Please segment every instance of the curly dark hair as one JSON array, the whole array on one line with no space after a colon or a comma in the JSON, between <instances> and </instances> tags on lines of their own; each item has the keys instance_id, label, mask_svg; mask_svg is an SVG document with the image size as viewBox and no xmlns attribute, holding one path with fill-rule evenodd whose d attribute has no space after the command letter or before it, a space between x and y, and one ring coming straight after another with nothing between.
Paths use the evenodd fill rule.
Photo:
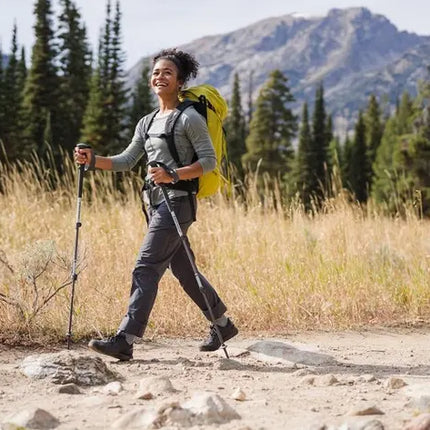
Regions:
<instances>
[{"instance_id":1,"label":"curly dark hair","mask_svg":"<svg viewBox=\"0 0 430 430\"><path fill-rule=\"evenodd\" d=\"M183 81L184 85L190 78L196 78L198 72L199 64L193 55L175 48L167 49L161 51L153 57L152 63L154 68L157 61L161 59L166 59L172 61L176 66L178 70L178 79Z\"/></svg>"}]
</instances>

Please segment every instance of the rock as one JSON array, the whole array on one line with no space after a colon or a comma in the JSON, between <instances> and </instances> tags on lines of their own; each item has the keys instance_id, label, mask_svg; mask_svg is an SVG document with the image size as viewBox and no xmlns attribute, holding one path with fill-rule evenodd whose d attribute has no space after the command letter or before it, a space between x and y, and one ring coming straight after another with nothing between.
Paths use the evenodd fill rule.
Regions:
<instances>
[{"instance_id":1,"label":"rock","mask_svg":"<svg viewBox=\"0 0 430 430\"><path fill-rule=\"evenodd\" d=\"M307 367L300 369L299 369L293 372L291 375L294 376L300 377L308 375L313 375L317 372L312 368Z\"/></svg>"},{"instance_id":2,"label":"rock","mask_svg":"<svg viewBox=\"0 0 430 430\"><path fill-rule=\"evenodd\" d=\"M164 376L156 376L144 378L140 381L137 396L148 396L150 393L154 396L161 395L167 393L173 393L179 390L175 390L169 378Z\"/></svg>"},{"instance_id":3,"label":"rock","mask_svg":"<svg viewBox=\"0 0 430 430\"><path fill-rule=\"evenodd\" d=\"M365 405L361 406L351 410L347 415L354 416L377 415L382 415L385 413L373 405Z\"/></svg>"},{"instance_id":4,"label":"rock","mask_svg":"<svg viewBox=\"0 0 430 430\"><path fill-rule=\"evenodd\" d=\"M377 378L372 374L366 374L359 376L357 379L357 381L361 382L365 382L368 383L377 381Z\"/></svg>"},{"instance_id":5,"label":"rock","mask_svg":"<svg viewBox=\"0 0 430 430\"><path fill-rule=\"evenodd\" d=\"M328 430L327 426L324 424L314 424L309 427L309 430Z\"/></svg>"},{"instance_id":6,"label":"rock","mask_svg":"<svg viewBox=\"0 0 430 430\"><path fill-rule=\"evenodd\" d=\"M72 383L71 384L67 384L59 387L57 391L58 393L65 394L69 394L74 395L81 394L81 392L79 388L76 384Z\"/></svg>"},{"instance_id":7,"label":"rock","mask_svg":"<svg viewBox=\"0 0 430 430\"><path fill-rule=\"evenodd\" d=\"M384 426L382 422L378 420L373 420L369 421L359 428L359 430L384 430Z\"/></svg>"},{"instance_id":8,"label":"rock","mask_svg":"<svg viewBox=\"0 0 430 430\"><path fill-rule=\"evenodd\" d=\"M112 382L103 387L102 391L104 394L116 396L117 395L123 390L122 384L118 381L113 381L115 382Z\"/></svg>"},{"instance_id":9,"label":"rock","mask_svg":"<svg viewBox=\"0 0 430 430\"><path fill-rule=\"evenodd\" d=\"M353 376L349 376L344 379L345 383L345 385L349 385L351 386L355 385L359 382L357 378Z\"/></svg>"},{"instance_id":10,"label":"rock","mask_svg":"<svg viewBox=\"0 0 430 430\"><path fill-rule=\"evenodd\" d=\"M322 375L318 377L316 382L321 386L331 386L337 384L339 384L339 380L332 374L328 374L326 375Z\"/></svg>"},{"instance_id":11,"label":"rock","mask_svg":"<svg viewBox=\"0 0 430 430\"><path fill-rule=\"evenodd\" d=\"M399 389L404 387L408 384L402 379L397 377L391 377L387 380L386 380L384 384L385 388L390 389Z\"/></svg>"},{"instance_id":12,"label":"rock","mask_svg":"<svg viewBox=\"0 0 430 430\"><path fill-rule=\"evenodd\" d=\"M34 379L38 379L49 378L53 383L62 384L74 383L78 385L85 385L89 386L105 384L115 378L114 373L108 369L106 365L100 357L96 357L72 351L63 351L59 353L53 353L29 356L24 359L20 367L21 371L28 377Z\"/></svg>"},{"instance_id":13,"label":"rock","mask_svg":"<svg viewBox=\"0 0 430 430\"><path fill-rule=\"evenodd\" d=\"M10 424L31 429L52 429L57 427L60 423L57 419L48 412L42 409L36 408L30 408L18 412L11 416L5 420L5 424Z\"/></svg>"},{"instance_id":14,"label":"rock","mask_svg":"<svg viewBox=\"0 0 430 430\"><path fill-rule=\"evenodd\" d=\"M351 423L345 423L338 428L338 430L384 430L384 427L381 421L377 420L372 420L368 421L358 421Z\"/></svg>"},{"instance_id":15,"label":"rock","mask_svg":"<svg viewBox=\"0 0 430 430\"><path fill-rule=\"evenodd\" d=\"M153 410L142 409L138 409L121 416L120 418L113 422L111 428L116 429L120 429L145 428L149 428L155 423L158 418L157 411Z\"/></svg>"},{"instance_id":16,"label":"rock","mask_svg":"<svg viewBox=\"0 0 430 430\"><path fill-rule=\"evenodd\" d=\"M219 395L208 392L202 392L200 393L195 393L189 401L185 402L182 406L184 409L188 409L193 415L193 421L197 424L222 424L232 420L241 418L239 414L222 399Z\"/></svg>"},{"instance_id":17,"label":"rock","mask_svg":"<svg viewBox=\"0 0 430 430\"><path fill-rule=\"evenodd\" d=\"M164 405L159 408L158 413L158 418L154 424L159 426L170 425L174 425L176 429L178 425L181 427L188 427L193 425L193 421L194 417L191 411L180 406L178 402L171 402Z\"/></svg>"},{"instance_id":18,"label":"rock","mask_svg":"<svg viewBox=\"0 0 430 430\"><path fill-rule=\"evenodd\" d=\"M146 400L150 400L154 398L154 395L150 392L142 392L144 391L136 393L136 397L137 399Z\"/></svg>"},{"instance_id":19,"label":"rock","mask_svg":"<svg viewBox=\"0 0 430 430\"><path fill-rule=\"evenodd\" d=\"M277 341L260 341L248 347L249 351L259 354L259 358L264 360L264 356L268 357L271 362L271 358L275 357L279 359L287 361L291 363L298 363L313 366L335 364L336 362L333 357L319 352L314 348L316 350L305 350L283 342Z\"/></svg>"},{"instance_id":20,"label":"rock","mask_svg":"<svg viewBox=\"0 0 430 430\"><path fill-rule=\"evenodd\" d=\"M316 376L312 375L306 375L308 376L304 376L299 382L299 385L314 385L316 378Z\"/></svg>"},{"instance_id":21,"label":"rock","mask_svg":"<svg viewBox=\"0 0 430 430\"><path fill-rule=\"evenodd\" d=\"M413 385L408 385L401 390L409 399L408 406L420 412L425 413L430 412L430 386L427 384L411 384Z\"/></svg>"},{"instance_id":22,"label":"rock","mask_svg":"<svg viewBox=\"0 0 430 430\"><path fill-rule=\"evenodd\" d=\"M242 389L238 388L233 392L232 397L233 399L238 401L242 401L246 400L246 395L244 391Z\"/></svg>"},{"instance_id":23,"label":"rock","mask_svg":"<svg viewBox=\"0 0 430 430\"><path fill-rule=\"evenodd\" d=\"M430 413L426 413L420 415L412 420L405 426L403 430L430 430Z\"/></svg>"},{"instance_id":24,"label":"rock","mask_svg":"<svg viewBox=\"0 0 430 430\"><path fill-rule=\"evenodd\" d=\"M161 406L158 410L152 409L139 409L126 414L117 420L112 424L112 428L117 429L138 429L161 428L167 425L171 425L183 427L189 427L192 423L192 413L189 411L183 408L176 402L171 402Z\"/></svg>"},{"instance_id":25,"label":"rock","mask_svg":"<svg viewBox=\"0 0 430 430\"><path fill-rule=\"evenodd\" d=\"M244 366L239 361L225 358L222 358L214 364L214 368L217 370L240 370L244 368Z\"/></svg>"},{"instance_id":26,"label":"rock","mask_svg":"<svg viewBox=\"0 0 430 430\"><path fill-rule=\"evenodd\" d=\"M116 429L141 428L161 428L165 426L184 427L188 427L196 425L222 424L240 417L222 398L215 394L203 392L205 393L197 393L187 402L182 405L176 402L167 403L161 406L158 410L152 409L139 409L123 416L112 424L112 428Z\"/></svg>"}]
</instances>

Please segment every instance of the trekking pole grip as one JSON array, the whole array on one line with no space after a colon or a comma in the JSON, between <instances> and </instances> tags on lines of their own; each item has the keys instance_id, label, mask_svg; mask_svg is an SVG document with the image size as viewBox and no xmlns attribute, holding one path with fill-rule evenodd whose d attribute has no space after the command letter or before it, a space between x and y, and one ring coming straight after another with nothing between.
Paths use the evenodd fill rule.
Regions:
<instances>
[{"instance_id":1,"label":"trekking pole grip","mask_svg":"<svg viewBox=\"0 0 430 430\"><path fill-rule=\"evenodd\" d=\"M165 170L168 175L174 180L176 179L175 183L179 180L178 175L175 171L175 170L169 167L164 163L157 161L151 161L147 163L148 166L153 167L159 167ZM159 184L159 186L163 187L165 185L163 184Z\"/></svg>"},{"instance_id":2,"label":"trekking pole grip","mask_svg":"<svg viewBox=\"0 0 430 430\"><path fill-rule=\"evenodd\" d=\"M89 149L91 153L91 157L90 162L79 166L83 166L84 171L89 171L87 170L94 171L95 169L95 164L96 160L95 159L95 155L94 151L91 146L91 145L84 143L80 142L82 143L79 143L75 146L79 149Z\"/></svg>"},{"instance_id":3,"label":"trekking pole grip","mask_svg":"<svg viewBox=\"0 0 430 430\"><path fill-rule=\"evenodd\" d=\"M78 198L82 198L83 188L83 177L86 169L86 165L84 164L80 164L78 168L79 169L78 182ZM78 149L92 149L91 146L85 143L78 143L77 146ZM92 160L94 157L94 153L92 153Z\"/></svg>"}]
</instances>

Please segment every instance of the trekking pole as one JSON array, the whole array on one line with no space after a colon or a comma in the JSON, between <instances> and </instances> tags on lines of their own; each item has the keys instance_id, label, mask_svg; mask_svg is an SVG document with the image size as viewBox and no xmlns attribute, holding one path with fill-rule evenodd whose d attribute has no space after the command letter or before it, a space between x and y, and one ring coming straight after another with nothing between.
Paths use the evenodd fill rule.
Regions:
<instances>
[{"instance_id":1,"label":"trekking pole","mask_svg":"<svg viewBox=\"0 0 430 430\"><path fill-rule=\"evenodd\" d=\"M176 228L185 250L190 263L199 289L203 297L209 313L213 327L214 327L222 348L227 359L230 359L227 351L227 347L224 342L220 330L215 322L215 318L211 308L202 282L189 245L177 218L172 206L168 193L164 184L159 184L163 194L163 196ZM169 173L170 168L163 163L155 161L147 163L152 167L161 167Z\"/></svg>"},{"instance_id":2,"label":"trekking pole","mask_svg":"<svg viewBox=\"0 0 430 430\"><path fill-rule=\"evenodd\" d=\"M83 181L85 170L85 164L80 164L78 168L77 203L75 233L74 251L73 256L71 276L72 285L71 290L71 294L69 316L69 320L67 336L67 348L70 349L70 345L72 336L72 327L73 309L75 286L78 276L76 271L77 267L78 253L78 246L79 230L82 224L80 220L81 210L81 206L83 187ZM76 146L80 149L90 149L92 146L82 143L80 143Z\"/></svg>"}]
</instances>

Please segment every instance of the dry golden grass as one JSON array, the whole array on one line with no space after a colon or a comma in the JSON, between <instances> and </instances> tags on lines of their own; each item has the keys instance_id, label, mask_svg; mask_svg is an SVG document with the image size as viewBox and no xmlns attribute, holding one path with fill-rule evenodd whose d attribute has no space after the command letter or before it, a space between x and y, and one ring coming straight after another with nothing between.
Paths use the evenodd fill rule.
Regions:
<instances>
[{"instance_id":1,"label":"dry golden grass","mask_svg":"<svg viewBox=\"0 0 430 430\"><path fill-rule=\"evenodd\" d=\"M189 233L199 268L217 289L229 308L229 312L243 332L264 331L283 333L293 329L330 329L421 321L430 313L430 222L411 215L403 219L385 217L370 209L364 210L340 197L327 201L324 210L313 216L306 215L298 205L282 212L262 203L251 190L246 206L235 199L218 198L200 202L197 222ZM69 279L75 231L76 201L75 167L68 165L57 190L49 189L43 176L43 167L38 173L26 165L11 171L1 170L3 192L0 197L0 295L0 331L3 337L26 336L34 341L47 337L52 340L63 339L67 330L70 287L64 288L33 316L34 311L53 290ZM87 337L92 334L114 332L127 306L131 271L146 227L140 208L135 176L127 175L124 183L125 195L115 192L110 173L97 172L86 176L80 235L80 273L76 288L73 330L75 338ZM165 335L201 335L207 328L198 309L185 295L171 275L167 272L160 284L159 293L146 336ZM5 302L5 298L20 303L20 307Z\"/></svg>"}]
</instances>

